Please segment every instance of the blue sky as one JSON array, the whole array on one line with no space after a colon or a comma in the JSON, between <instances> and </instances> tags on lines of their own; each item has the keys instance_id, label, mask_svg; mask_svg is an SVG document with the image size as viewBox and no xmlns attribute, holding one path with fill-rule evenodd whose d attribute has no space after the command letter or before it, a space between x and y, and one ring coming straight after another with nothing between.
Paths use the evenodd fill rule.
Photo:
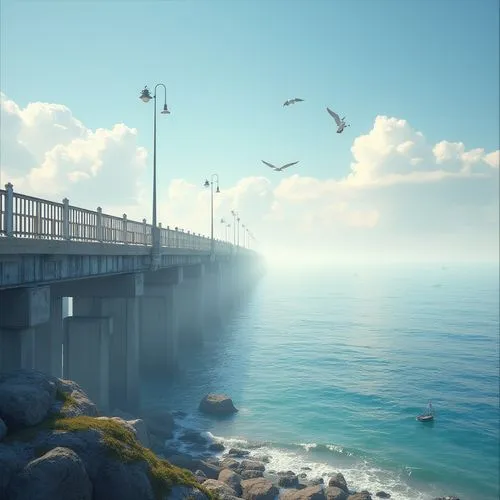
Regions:
<instances>
[{"instance_id":1,"label":"blue sky","mask_svg":"<svg viewBox=\"0 0 500 500\"><path fill-rule=\"evenodd\" d=\"M300 160L300 173L321 178L345 176L351 157L352 138L367 132L378 114L406 119L432 143L442 140L463 141L468 148L481 147L491 151L498 147L499 80L498 75L498 0L420 0L290 1L278 0L118 2L67 1L37 2L2 0L1 90L22 107L30 101L62 102L89 128L109 127L120 121L139 130L139 144L152 148L152 103L146 106L137 99L144 84L166 83L172 115L159 124L160 183L181 176L193 183L214 171L220 173L222 184L231 184L244 175L270 174L260 162L261 158L277 163ZM332 120L324 110L327 105L346 115L352 126L342 136L336 136ZM282 101L298 95L307 101L289 108L282 108Z\"/></svg>"}]
</instances>

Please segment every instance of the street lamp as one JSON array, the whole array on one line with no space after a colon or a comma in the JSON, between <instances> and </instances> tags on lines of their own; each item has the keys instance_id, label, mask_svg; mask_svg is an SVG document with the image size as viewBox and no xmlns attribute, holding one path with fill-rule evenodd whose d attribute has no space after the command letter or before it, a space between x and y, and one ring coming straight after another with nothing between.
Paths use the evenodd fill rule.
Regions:
<instances>
[{"instance_id":1,"label":"street lamp","mask_svg":"<svg viewBox=\"0 0 500 500\"><path fill-rule=\"evenodd\" d=\"M219 179L218 174L212 174L210 177L210 183L208 179L204 182L204 187L211 187L211 255L213 258L214 252L214 217L213 196L214 192L213 187L215 178L216 182L216 193L220 193L219 184Z\"/></svg>"},{"instance_id":2,"label":"street lamp","mask_svg":"<svg viewBox=\"0 0 500 500\"><path fill-rule=\"evenodd\" d=\"M245 248L246 247L245 242L245 226L246 225L242 224L243 234L243 248Z\"/></svg>"},{"instance_id":3,"label":"street lamp","mask_svg":"<svg viewBox=\"0 0 500 500\"><path fill-rule=\"evenodd\" d=\"M238 213L236 211L232 210L231 213L233 217L233 246L236 247L236 218L238 215Z\"/></svg>"},{"instance_id":4,"label":"street lamp","mask_svg":"<svg viewBox=\"0 0 500 500\"><path fill-rule=\"evenodd\" d=\"M240 218L238 215L237 220L238 224L237 235L237 246L239 249L240 240L240 236L239 238L240 232Z\"/></svg>"},{"instance_id":5,"label":"street lamp","mask_svg":"<svg viewBox=\"0 0 500 500\"><path fill-rule=\"evenodd\" d=\"M157 225L157 212L156 177L156 144L157 112L157 103L156 99L157 95L157 88L161 86L164 90L164 105L161 114L170 114L166 101L166 88L163 83L155 84L154 91L154 95L152 96L147 86L144 87L139 97L143 102L147 103L152 99L154 99L154 119L153 168L153 191L152 236L152 266L155 270L159 264L160 246L159 229Z\"/></svg>"}]
</instances>

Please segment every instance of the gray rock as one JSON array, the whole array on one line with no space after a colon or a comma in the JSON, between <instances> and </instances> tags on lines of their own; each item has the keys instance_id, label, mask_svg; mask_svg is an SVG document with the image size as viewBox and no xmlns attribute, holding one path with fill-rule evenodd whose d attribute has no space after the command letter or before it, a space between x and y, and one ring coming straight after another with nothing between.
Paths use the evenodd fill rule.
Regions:
<instances>
[{"instance_id":1,"label":"gray rock","mask_svg":"<svg viewBox=\"0 0 500 500\"><path fill-rule=\"evenodd\" d=\"M66 448L55 448L41 457L30 462L11 480L8 490L8 499L13 500L50 500L58 498L69 500L92 500L92 485L82 461L75 452Z\"/></svg>"},{"instance_id":2,"label":"gray rock","mask_svg":"<svg viewBox=\"0 0 500 500\"><path fill-rule=\"evenodd\" d=\"M326 498L323 488L319 485L316 486L310 486L300 490L285 490L284 492L280 497L280 499L289 500L325 500Z\"/></svg>"},{"instance_id":3,"label":"gray rock","mask_svg":"<svg viewBox=\"0 0 500 500\"><path fill-rule=\"evenodd\" d=\"M206 462L200 459L191 457L188 455L174 455L169 457L168 456L168 461L173 464L181 468L185 468L194 473L198 470L203 471L207 478L212 479L217 479L222 468Z\"/></svg>"},{"instance_id":4,"label":"gray rock","mask_svg":"<svg viewBox=\"0 0 500 500\"><path fill-rule=\"evenodd\" d=\"M206 444L209 440L200 434L202 433L196 431L190 430L186 430L186 431L182 433L179 437L180 440L185 441L192 443L199 444Z\"/></svg>"},{"instance_id":5,"label":"gray rock","mask_svg":"<svg viewBox=\"0 0 500 500\"><path fill-rule=\"evenodd\" d=\"M38 424L47 416L49 410L55 399L56 389L56 379L47 376L40 372L29 370L18 370L6 374L2 374L0 378L0 416L11 430Z\"/></svg>"},{"instance_id":6,"label":"gray rock","mask_svg":"<svg viewBox=\"0 0 500 500\"><path fill-rule=\"evenodd\" d=\"M388 493L384 491L380 491L376 492L375 496L381 498L391 498L391 495Z\"/></svg>"},{"instance_id":7,"label":"gray rock","mask_svg":"<svg viewBox=\"0 0 500 500\"><path fill-rule=\"evenodd\" d=\"M231 487L235 492L237 496L241 495L242 491L241 484L242 478L237 474L233 471L229 469L222 469L219 475L218 480L225 483Z\"/></svg>"},{"instance_id":8,"label":"gray rock","mask_svg":"<svg viewBox=\"0 0 500 500\"><path fill-rule=\"evenodd\" d=\"M372 500L371 494L368 491L364 490L362 491L348 496L348 500Z\"/></svg>"},{"instance_id":9,"label":"gray rock","mask_svg":"<svg viewBox=\"0 0 500 500\"><path fill-rule=\"evenodd\" d=\"M341 473L336 473L335 475L331 477L328 483L328 486L332 487L336 487L341 489L347 492L349 491L348 488L347 483L344 477Z\"/></svg>"},{"instance_id":10,"label":"gray rock","mask_svg":"<svg viewBox=\"0 0 500 500\"><path fill-rule=\"evenodd\" d=\"M208 448L211 451L217 452L224 451L225 447L222 443L216 442L211 444L210 444Z\"/></svg>"},{"instance_id":11,"label":"gray rock","mask_svg":"<svg viewBox=\"0 0 500 500\"><path fill-rule=\"evenodd\" d=\"M70 398L70 402L66 405L61 401L55 401L52 406L51 411L53 413L59 413L63 416L68 418L70 417L85 416L98 417L98 412L97 407L89 398L83 389L76 383L72 381L60 379L55 379L57 390Z\"/></svg>"},{"instance_id":12,"label":"gray rock","mask_svg":"<svg viewBox=\"0 0 500 500\"><path fill-rule=\"evenodd\" d=\"M252 460L248 460L244 459L245 460L242 460L240 465L243 470L258 470L263 471L265 470L265 466L263 463Z\"/></svg>"},{"instance_id":13,"label":"gray rock","mask_svg":"<svg viewBox=\"0 0 500 500\"><path fill-rule=\"evenodd\" d=\"M297 488L299 484L299 480L296 474L292 471L287 471L285 472L279 472L278 475L279 479L278 480L278 484L280 487L287 488Z\"/></svg>"},{"instance_id":14,"label":"gray rock","mask_svg":"<svg viewBox=\"0 0 500 500\"><path fill-rule=\"evenodd\" d=\"M224 458L220 463L220 467L228 469L235 470L240 468L240 463L236 460L232 458L228 457Z\"/></svg>"},{"instance_id":15,"label":"gray rock","mask_svg":"<svg viewBox=\"0 0 500 500\"><path fill-rule=\"evenodd\" d=\"M201 401L199 406L199 410L204 413L218 415L226 415L234 413L238 411L235 407L230 397L222 394L207 394Z\"/></svg>"},{"instance_id":16,"label":"gray rock","mask_svg":"<svg viewBox=\"0 0 500 500\"><path fill-rule=\"evenodd\" d=\"M227 484L221 481L212 479L209 479L202 484L206 489L219 495L226 495L237 496L236 492Z\"/></svg>"},{"instance_id":17,"label":"gray rock","mask_svg":"<svg viewBox=\"0 0 500 500\"><path fill-rule=\"evenodd\" d=\"M160 438L165 440L173 438L173 432L175 425L174 418L169 412L161 410L152 410L140 416L146 423L148 427L149 433L154 434Z\"/></svg>"},{"instance_id":18,"label":"gray rock","mask_svg":"<svg viewBox=\"0 0 500 500\"><path fill-rule=\"evenodd\" d=\"M344 490L340 488L333 486L326 488L325 492L327 500L347 500L348 496L348 493Z\"/></svg>"},{"instance_id":19,"label":"gray rock","mask_svg":"<svg viewBox=\"0 0 500 500\"><path fill-rule=\"evenodd\" d=\"M172 488L167 497L168 500L184 500L188 499L193 500L208 500L208 497L198 489L192 487L182 486L177 485Z\"/></svg>"},{"instance_id":20,"label":"gray rock","mask_svg":"<svg viewBox=\"0 0 500 500\"><path fill-rule=\"evenodd\" d=\"M7 427L3 420L3 419L0 418L0 441L2 441L6 435L7 433Z\"/></svg>"},{"instance_id":21,"label":"gray rock","mask_svg":"<svg viewBox=\"0 0 500 500\"><path fill-rule=\"evenodd\" d=\"M314 478L308 481L309 485L312 486L323 484L324 484L324 479L321 477L317 478Z\"/></svg>"},{"instance_id":22,"label":"gray rock","mask_svg":"<svg viewBox=\"0 0 500 500\"><path fill-rule=\"evenodd\" d=\"M249 451L237 448L230 448L228 452L228 456L236 458L242 458L248 456L250 452Z\"/></svg>"},{"instance_id":23,"label":"gray rock","mask_svg":"<svg viewBox=\"0 0 500 500\"><path fill-rule=\"evenodd\" d=\"M97 417L98 420L107 419L111 419L119 423L124 426L132 432L136 437L139 442L145 447L149 448L150 443L148 430L146 424L142 419L126 420L119 417Z\"/></svg>"},{"instance_id":24,"label":"gray rock","mask_svg":"<svg viewBox=\"0 0 500 500\"><path fill-rule=\"evenodd\" d=\"M13 446L7 446L1 443L0 444L0 499L7 498L7 487L11 479L16 473L22 469L31 456L29 452L25 454L22 453L23 450Z\"/></svg>"},{"instance_id":25,"label":"gray rock","mask_svg":"<svg viewBox=\"0 0 500 500\"><path fill-rule=\"evenodd\" d=\"M262 477L264 476L264 471L258 470L242 470L240 474L241 478L244 479L252 479Z\"/></svg>"},{"instance_id":26,"label":"gray rock","mask_svg":"<svg viewBox=\"0 0 500 500\"><path fill-rule=\"evenodd\" d=\"M272 484L272 482L267 479L263 478L256 478L252 479L243 480L241 484L243 492L241 497L246 500L274 500L279 492L278 488Z\"/></svg>"}]
</instances>

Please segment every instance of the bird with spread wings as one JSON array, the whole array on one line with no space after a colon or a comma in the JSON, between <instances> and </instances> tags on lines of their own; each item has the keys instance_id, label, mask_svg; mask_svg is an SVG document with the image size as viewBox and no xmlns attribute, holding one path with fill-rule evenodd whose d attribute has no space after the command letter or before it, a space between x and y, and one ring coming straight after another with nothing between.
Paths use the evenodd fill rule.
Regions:
<instances>
[{"instance_id":1,"label":"bird with spread wings","mask_svg":"<svg viewBox=\"0 0 500 500\"><path fill-rule=\"evenodd\" d=\"M298 161L289 163L284 165L280 167L276 167L276 166L270 163L263 160L261 160L263 163L271 168L275 171L280 172L287 168L296 164L300 162Z\"/></svg>"},{"instance_id":2,"label":"bird with spread wings","mask_svg":"<svg viewBox=\"0 0 500 500\"><path fill-rule=\"evenodd\" d=\"M345 123L345 118L344 116L341 120L339 116L339 115L327 107L327 111L334 119L337 125L337 133L342 133L345 128L350 125Z\"/></svg>"},{"instance_id":3,"label":"bird with spread wings","mask_svg":"<svg viewBox=\"0 0 500 500\"><path fill-rule=\"evenodd\" d=\"M298 102L303 102L304 100L305 99L297 98L292 98L294 99L289 99L284 102L283 106L288 106L292 104L294 104Z\"/></svg>"}]
</instances>

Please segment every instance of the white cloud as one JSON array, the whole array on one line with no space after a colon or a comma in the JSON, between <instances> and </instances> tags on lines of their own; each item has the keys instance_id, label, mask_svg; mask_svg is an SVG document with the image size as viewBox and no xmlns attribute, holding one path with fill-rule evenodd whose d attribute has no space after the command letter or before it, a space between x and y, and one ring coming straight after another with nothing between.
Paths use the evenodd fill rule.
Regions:
<instances>
[{"instance_id":1,"label":"white cloud","mask_svg":"<svg viewBox=\"0 0 500 500\"><path fill-rule=\"evenodd\" d=\"M377 115L371 131L354 139L351 149L352 161L342 177L325 179L299 175L283 176L277 184L262 176L246 176L232 186L221 185L221 192L214 195L215 234L219 237L225 234L225 224L220 223L221 217L233 225L232 208L239 212L242 222L264 242L287 255L307 249L321 249L327 255L370 255L378 257L394 254L421 255L474 255L479 259L498 255L498 181L499 151L487 152L480 148L468 150L462 142L427 143L423 133L412 128L406 120ZM63 105L34 102L23 109L2 94L2 120L0 164L3 182L10 181L18 191L57 200L67 197L74 203L91 209L107 200L103 211L119 215L125 212L133 220L151 219L150 185L142 186L142 178L147 161L147 151L137 145L137 131L123 124L116 124L110 129L89 130ZM185 179L176 179L158 192L158 218L163 224L208 234L210 229L210 191Z\"/></svg>"}]
</instances>

